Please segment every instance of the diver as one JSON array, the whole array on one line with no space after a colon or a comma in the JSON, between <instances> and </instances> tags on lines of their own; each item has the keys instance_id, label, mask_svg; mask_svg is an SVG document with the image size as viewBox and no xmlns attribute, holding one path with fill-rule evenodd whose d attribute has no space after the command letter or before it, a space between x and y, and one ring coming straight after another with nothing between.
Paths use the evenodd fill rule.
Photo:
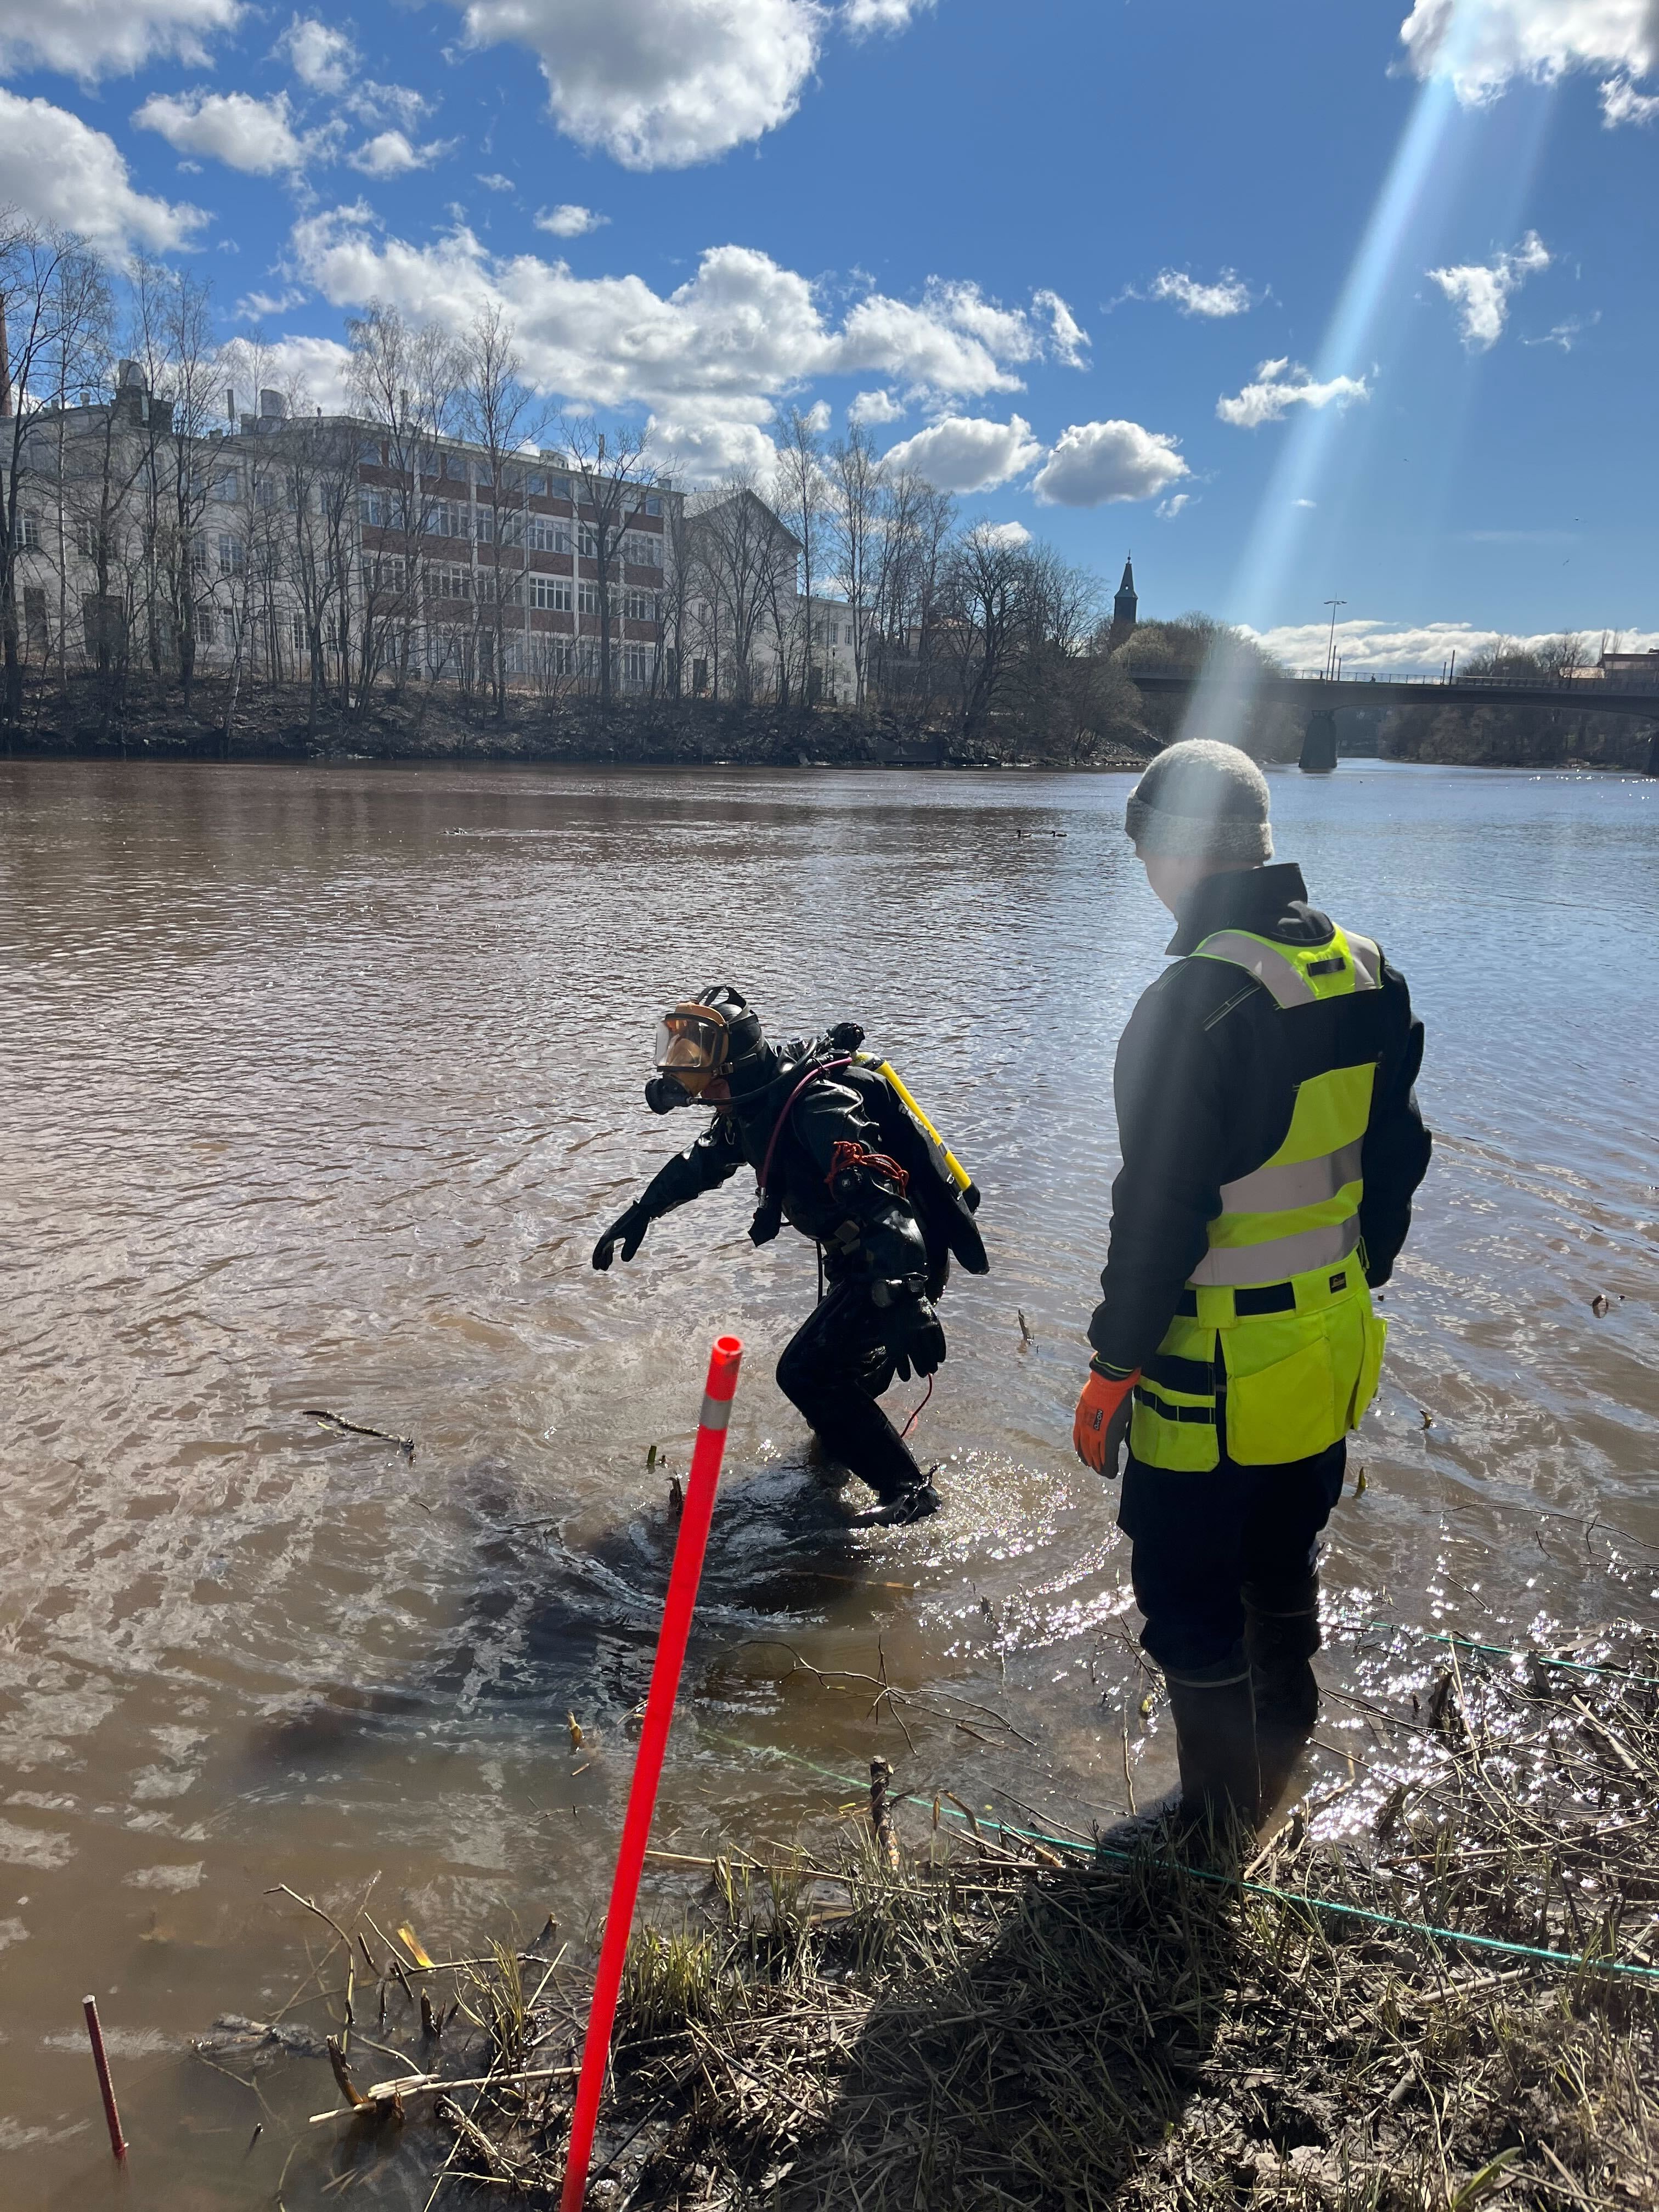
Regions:
<instances>
[{"instance_id":1,"label":"diver","mask_svg":"<svg viewBox=\"0 0 1659 2212\"><path fill-rule=\"evenodd\" d=\"M860 1053L864 1030L845 1023L816 1038L774 1047L742 994L721 985L676 1005L659 1024L654 1078L646 1085L646 1103L658 1114L695 1104L714 1109L712 1121L684 1152L670 1160L599 1241L592 1258L597 1270L634 1259L652 1221L724 1183L746 1164L757 1176L757 1206L749 1233L757 1246L775 1239L785 1220L819 1247L824 1289L817 1307L785 1349L776 1369L778 1385L811 1425L828 1457L845 1466L877 1493L866 1522L909 1522L939 1509L939 1492L876 1401L894 1381L934 1375L946 1354L945 1338L935 1309L954 1255L972 1273L989 1267L973 1216L980 1196L888 1066Z\"/></svg>"}]
</instances>

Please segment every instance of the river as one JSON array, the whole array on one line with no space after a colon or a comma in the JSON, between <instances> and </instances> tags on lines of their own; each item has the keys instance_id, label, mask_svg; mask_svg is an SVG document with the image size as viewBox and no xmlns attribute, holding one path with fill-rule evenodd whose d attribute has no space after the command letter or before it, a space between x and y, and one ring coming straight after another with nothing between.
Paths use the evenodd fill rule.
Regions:
<instances>
[{"instance_id":1,"label":"river","mask_svg":"<svg viewBox=\"0 0 1659 2212\"><path fill-rule=\"evenodd\" d=\"M784 1839L852 1802L875 1748L914 1790L1086 1825L1170 1778L1168 1729L1145 1723L1115 1503L1068 1449L1115 1159L1109 1076L1115 1038L1169 933L1121 835L1121 775L169 765L0 762L0 1206L5 1276L0 1562L0 2202L33 2207L235 2208L319 2205L336 2167L304 2116L334 2101L325 2064L273 2068L255 2094L208 2069L187 2044L226 2010L269 2019L304 1981L313 1923L276 1886L413 1926L437 1957L554 1915L580 1941L603 1898L670 1539L665 1467L684 1468L709 1341L730 1329L750 1347L657 1839L684 1851ZM1328 780L1273 776L1279 846L1340 917L1378 937L1409 979L1430 1036L1420 1097L1438 1148L1387 1304L1393 1328L1383 1391L1350 1456L1367 1480L1337 1511L1328 1562L1328 1675L1409 1686L1434 1650L1370 1626L1448 1623L1519 1644L1622 1613L1651 1618L1659 1577L1659 1100L1650 972L1659 924L1659 782L1346 763ZM733 979L783 1035L855 1016L890 1054L981 1182L993 1275L948 1291L949 1358L915 1431L948 1510L908 1530L851 1530L770 1370L815 1287L811 1250L793 1236L756 1253L737 1185L655 1227L634 1266L592 1273L592 1240L689 1126L652 1120L641 1103L657 1012L688 988ZM134 2156L118 2197L79 2020L85 1990L102 2007ZM349 2199L402 2203L414 2165L394 2154ZM415 1455L319 1425L313 1407L414 1438ZM672 1914L687 1885L659 1869L651 1909ZM871 1711L881 1675L922 1701L893 1710Z\"/></svg>"}]
</instances>

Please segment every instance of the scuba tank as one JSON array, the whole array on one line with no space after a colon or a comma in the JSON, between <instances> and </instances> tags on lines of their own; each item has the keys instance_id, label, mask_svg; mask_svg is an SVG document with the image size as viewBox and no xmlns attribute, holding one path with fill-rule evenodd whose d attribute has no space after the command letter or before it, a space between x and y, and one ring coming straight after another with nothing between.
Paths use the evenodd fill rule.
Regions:
<instances>
[{"instance_id":1,"label":"scuba tank","mask_svg":"<svg viewBox=\"0 0 1659 2212\"><path fill-rule=\"evenodd\" d=\"M817 1075L832 1075L854 1093L879 1132L884 1149L909 1176L907 1195L933 1259L947 1251L969 1273L988 1274L989 1262L975 1218L982 1194L889 1060L861 1049L866 1032L858 1024L845 1022L818 1038L799 1072L775 1125L758 1180L760 1203L750 1236L758 1243L776 1234L781 1201L769 1188L770 1164L796 1099Z\"/></svg>"}]
</instances>

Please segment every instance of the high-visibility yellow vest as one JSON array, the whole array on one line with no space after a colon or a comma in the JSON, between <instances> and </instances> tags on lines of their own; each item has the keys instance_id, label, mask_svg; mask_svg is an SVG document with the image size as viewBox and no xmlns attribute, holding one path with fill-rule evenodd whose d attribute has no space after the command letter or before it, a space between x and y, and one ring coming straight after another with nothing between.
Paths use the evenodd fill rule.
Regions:
<instances>
[{"instance_id":1,"label":"high-visibility yellow vest","mask_svg":"<svg viewBox=\"0 0 1659 2212\"><path fill-rule=\"evenodd\" d=\"M1228 1456L1243 1465L1276 1464L1316 1455L1358 1424L1376 1389L1387 1326L1373 1314L1360 1243L1361 1158L1376 1066L1370 1060L1307 1077L1297 1086L1290 1127L1281 1146L1259 1168L1221 1188L1222 1211L1209 1224L1207 1250L1189 1277L1182 1306L1135 1388L1130 1442L1134 1456L1152 1467L1203 1472L1218 1464L1224 1435ZM1380 988L1382 954L1372 941L1336 929L1328 944L1307 949L1233 929L1207 937L1191 957L1230 962L1253 975L1273 998L1285 1021L1325 999Z\"/></svg>"}]
</instances>

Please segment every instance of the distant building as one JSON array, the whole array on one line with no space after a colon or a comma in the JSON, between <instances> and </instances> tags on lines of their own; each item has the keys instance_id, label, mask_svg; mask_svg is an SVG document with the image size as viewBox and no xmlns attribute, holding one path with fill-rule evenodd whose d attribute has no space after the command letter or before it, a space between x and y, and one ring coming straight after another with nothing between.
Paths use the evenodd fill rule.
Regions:
<instances>
[{"instance_id":1,"label":"distant building","mask_svg":"<svg viewBox=\"0 0 1659 2212\"><path fill-rule=\"evenodd\" d=\"M1659 649L1637 653L1602 652L1595 673L1604 678L1647 678L1659 689Z\"/></svg>"},{"instance_id":2,"label":"distant building","mask_svg":"<svg viewBox=\"0 0 1659 2212\"><path fill-rule=\"evenodd\" d=\"M1127 641L1137 626L1138 605L1131 559L1127 557L1122 577L1113 603L1113 615L1107 641L1108 652L1115 651Z\"/></svg>"}]
</instances>

